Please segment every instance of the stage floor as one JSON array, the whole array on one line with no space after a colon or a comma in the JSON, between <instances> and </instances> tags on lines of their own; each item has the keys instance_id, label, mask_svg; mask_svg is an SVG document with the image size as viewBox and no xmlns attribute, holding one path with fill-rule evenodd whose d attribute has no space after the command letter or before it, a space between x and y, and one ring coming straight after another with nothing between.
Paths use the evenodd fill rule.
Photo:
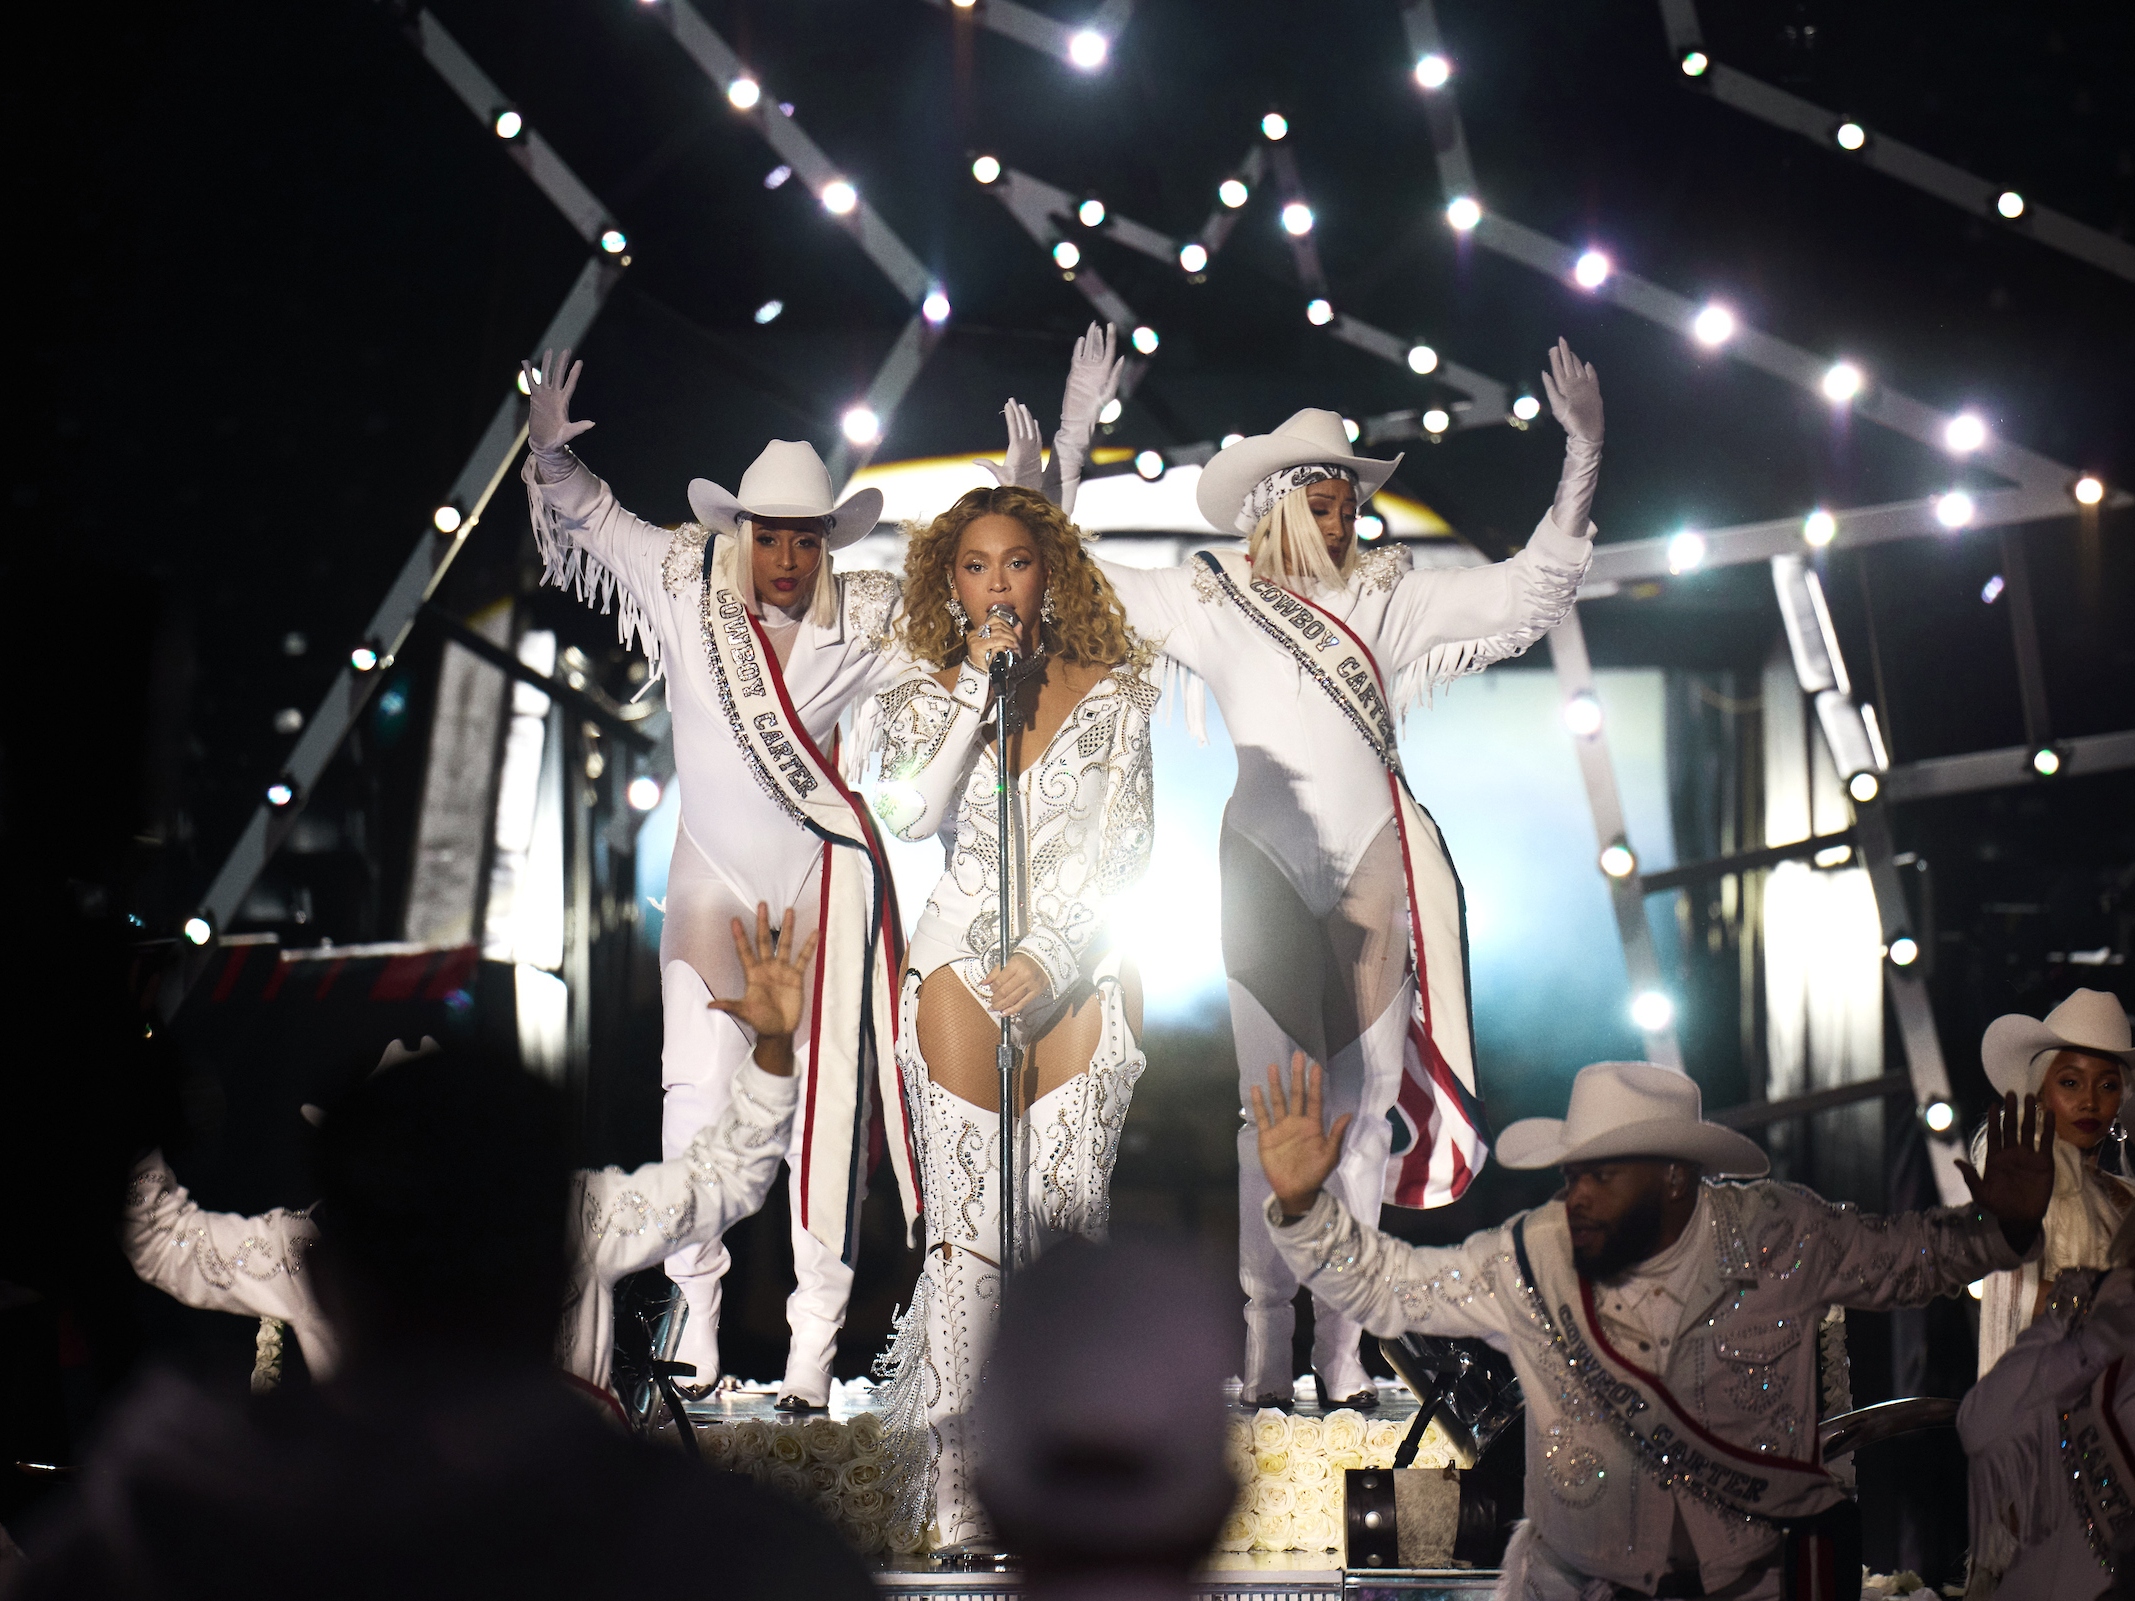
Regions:
<instances>
[{"instance_id":1,"label":"stage floor","mask_svg":"<svg viewBox=\"0 0 2135 1601\"><path fill-rule=\"evenodd\" d=\"M1497 1576L1494 1570L1375 1570L1350 1574L1334 1564L1335 1552L1215 1553L1193 1584L1194 1601L1286 1601L1307 1597L1365 1601L1475 1601L1490 1594ZM963 1570L941 1566L924 1557L882 1559L875 1578L883 1595L905 1601L939 1597L962 1601L1010 1601L1027 1593L1015 1569ZM794 1415L776 1412L774 1386L744 1383L687 1404L693 1422L791 1421ZM834 1385L828 1416L839 1422L876 1409L874 1385L864 1380ZM1418 1409L1413 1395L1402 1384L1381 1380L1378 1385L1379 1404L1368 1416L1406 1423ZM1298 1381L1294 1412L1317 1417L1336 1408L1322 1407L1309 1377ZM1252 1414L1238 1403L1236 1381L1226 1385L1226 1399L1239 1417Z\"/></svg>"}]
</instances>

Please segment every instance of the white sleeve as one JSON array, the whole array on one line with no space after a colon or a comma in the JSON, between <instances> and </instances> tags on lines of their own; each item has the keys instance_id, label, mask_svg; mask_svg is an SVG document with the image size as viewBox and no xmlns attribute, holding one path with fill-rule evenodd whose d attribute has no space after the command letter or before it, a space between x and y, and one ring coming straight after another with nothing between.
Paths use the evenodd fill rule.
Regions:
<instances>
[{"instance_id":1,"label":"white sleeve","mask_svg":"<svg viewBox=\"0 0 2135 1601\"><path fill-rule=\"evenodd\" d=\"M656 667L663 649L653 625L671 554L694 569L675 578L695 584L709 550L702 531L689 524L673 533L622 509L608 485L574 457L568 475L549 483L543 461L529 453L522 470L537 547L543 561L543 582L567 590L602 612L617 611L620 642L630 646L634 637Z\"/></svg>"},{"instance_id":2,"label":"white sleeve","mask_svg":"<svg viewBox=\"0 0 2135 1601\"><path fill-rule=\"evenodd\" d=\"M316 1327L321 1320L306 1257L317 1235L307 1212L277 1209L256 1217L205 1211L192 1201L157 1151L142 1160L134 1169L121 1217L120 1242L131 1265L141 1280L193 1308L280 1319L299 1329Z\"/></svg>"},{"instance_id":3,"label":"white sleeve","mask_svg":"<svg viewBox=\"0 0 2135 1601\"><path fill-rule=\"evenodd\" d=\"M1401 578L1389 603L1377 646L1383 671L1396 677L1413 668L1434 686L1521 654L1568 613L1592 555L1592 538L1567 535L1545 516L1527 546L1507 561L1468 569L1432 568L1412 571Z\"/></svg>"},{"instance_id":4,"label":"white sleeve","mask_svg":"<svg viewBox=\"0 0 2135 1601\"><path fill-rule=\"evenodd\" d=\"M967 662L960 667L954 687L946 690L923 665L914 666L878 698L870 719L881 758L882 785L872 803L879 820L900 838L916 842L934 836L952 816L983 740L990 685L987 676Z\"/></svg>"},{"instance_id":5,"label":"white sleeve","mask_svg":"<svg viewBox=\"0 0 2135 1601\"><path fill-rule=\"evenodd\" d=\"M1269 1197L1264 1216L1272 1239L1301 1284L1381 1338L1412 1330L1447 1337L1476 1337L1503 1342L1514 1298L1524 1293L1518 1284L1508 1225L1479 1231L1457 1247L1415 1247L1359 1223L1334 1197L1323 1190L1303 1218L1285 1224L1277 1199Z\"/></svg>"},{"instance_id":6,"label":"white sleeve","mask_svg":"<svg viewBox=\"0 0 2135 1601\"><path fill-rule=\"evenodd\" d=\"M1199 673L1199 632L1193 625L1198 610L1205 604L1194 591L1192 564L1163 568L1139 568L1099 559L1096 564L1111 584L1131 629L1144 643L1165 653L1192 671Z\"/></svg>"},{"instance_id":7,"label":"white sleeve","mask_svg":"<svg viewBox=\"0 0 2135 1601\"><path fill-rule=\"evenodd\" d=\"M784 1155L798 1093L797 1075L774 1076L748 1062L737 1073L727 1109L717 1121L702 1128L682 1155L627 1171L611 1168L580 1174L579 1253L604 1285L664 1260L679 1246L715 1242L736 1222L754 1213L762 1204Z\"/></svg>"}]
</instances>

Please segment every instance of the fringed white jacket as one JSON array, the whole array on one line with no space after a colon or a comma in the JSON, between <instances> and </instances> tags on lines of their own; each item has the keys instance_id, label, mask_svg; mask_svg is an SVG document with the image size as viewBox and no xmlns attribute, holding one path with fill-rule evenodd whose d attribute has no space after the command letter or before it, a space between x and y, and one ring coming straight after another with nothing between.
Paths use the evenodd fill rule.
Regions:
<instances>
[{"instance_id":1,"label":"fringed white jacket","mask_svg":"<svg viewBox=\"0 0 2135 1601\"><path fill-rule=\"evenodd\" d=\"M783 1159L798 1092L797 1077L769 1075L750 1063L739 1071L726 1113L700 1131L683 1155L626 1172L612 1167L575 1174L568 1240L570 1275L555 1353L559 1368L599 1388L607 1385L612 1354L613 1286L620 1278L663 1261L679 1247L716 1241L728 1227L759 1209ZM312 1376L329 1378L343 1356L333 1330L322 1314L307 1259L318 1232L307 1211L276 1210L257 1216L205 1211L194 1202L157 1151L136 1166L121 1221L121 1245L140 1279L192 1307L281 1320L293 1330Z\"/></svg>"}]
</instances>

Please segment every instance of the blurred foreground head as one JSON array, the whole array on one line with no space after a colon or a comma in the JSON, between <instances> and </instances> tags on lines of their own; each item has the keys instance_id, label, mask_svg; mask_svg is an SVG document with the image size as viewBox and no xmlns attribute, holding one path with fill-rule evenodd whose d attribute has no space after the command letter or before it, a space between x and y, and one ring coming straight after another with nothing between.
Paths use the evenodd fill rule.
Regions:
<instances>
[{"instance_id":1,"label":"blurred foreground head","mask_svg":"<svg viewBox=\"0 0 2135 1601\"><path fill-rule=\"evenodd\" d=\"M554 1092L510 1061L463 1049L401 1061L366 1078L328 1111L320 1129L317 1269L322 1306L346 1339L352 1366L545 1365L551 1358L564 1292L568 1170L560 1105Z\"/></svg>"},{"instance_id":2,"label":"blurred foreground head","mask_svg":"<svg viewBox=\"0 0 2135 1601\"><path fill-rule=\"evenodd\" d=\"M1011 1279L976 1413L983 1454L977 1488L1005 1546L1027 1558L1033 1581L1142 1589L1170 1578L1180 1582L1209 1551L1238 1490L1225 1465L1223 1381L1231 1366L1235 1308L1185 1244L1070 1242Z\"/></svg>"}]
</instances>

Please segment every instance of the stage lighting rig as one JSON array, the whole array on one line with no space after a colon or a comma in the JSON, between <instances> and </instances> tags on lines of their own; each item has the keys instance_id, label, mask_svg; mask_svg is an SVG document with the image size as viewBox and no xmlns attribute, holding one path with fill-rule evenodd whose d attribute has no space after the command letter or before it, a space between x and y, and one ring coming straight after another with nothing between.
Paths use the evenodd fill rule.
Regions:
<instances>
[{"instance_id":1,"label":"stage lighting rig","mask_svg":"<svg viewBox=\"0 0 2135 1601\"><path fill-rule=\"evenodd\" d=\"M1462 195L1454 198L1447 206L1445 214L1449 225L1458 232L1468 232L1475 228L1481 220L1482 210L1478 202L1469 196Z\"/></svg>"},{"instance_id":2,"label":"stage lighting rig","mask_svg":"<svg viewBox=\"0 0 2135 1601\"><path fill-rule=\"evenodd\" d=\"M658 779L648 774L642 774L630 781L626 791L626 800L630 807L639 812L649 812L657 808L662 798L663 789Z\"/></svg>"},{"instance_id":3,"label":"stage lighting rig","mask_svg":"<svg viewBox=\"0 0 2135 1601\"><path fill-rule=\"evenodd\" d=\"M1848 793L1856 803L1866 804L1875 800L1880 793L1880 778L1872 771L1864 770L1854 774L1847 782Z\"/></svg>"},{"instance_id":4,"label":"stage lighting rig","mask_svg":"<svg viewBox=\"0 0 2135 1601\"><path fill-rule=\"evenodd\" d=\"M1944 445L1952 454L1969 454L1981 448L1987 441L1987 429L1985 423L1975 413L1959 413L1950 419L1944 428Z\"/></svg>"},{"instance_id":5,"label":"stage lighting rig","mask_svg":"<svg viewBox=\"0 0 2135 1601\"><path fill-rule=\"evenodd\" d=\"M1218 189L1218 198L1225 207L1236 210L1243 207L1251 196L1247 184L1235 178L1223 180Z\"/></svg>"},{"instance_id":6,"label":"stage lighting rig","mask_svg":"<svg viewBox=\"0 0 2135 1601\"><path fill-rule=\"evenodd\" d=\"M187 919L182 926L182 933L186 941L196 946L205 946L213 936L212 925L207 916L201 913L197 913Z\"/></svg>"},{"instance_id":7,"label":"stage lighting rig","mask_svg":"<svg viewBox=\"0 0 2135 1601\"><path fill-rule=\"evenodd\" d=\"M1279 141L1286 137L1289 130L1287 119L1279 113L1270 112L1261 120L1261 131L1269 141Z\"/></svg>"},{"instance_id":8,"label":"stage lighting rig","mask_svg":"<svg viewBox=\"0 0 2135 1601\"><path fill-rule=\"evenodd\" d=\"M1561 713L1566 726L1576 737L1590 738L1601 730L1604 721L1603 710L1597 696L1587 691L1580 691L1566 699Z\"/></svg>"},{"instance_id":9,"label":"stage lighting rig","mask_svg":"<svg viewBox=\"0 0 2135 1601\"><path fill-rule=\"evenodd\" d=\"M1591 290L1598 289L1607 279L1611 270L1611 264L1608 257L1599 251L1590 249L1580 256L1574 266L1573 277L1576 284L1583 289Z\"/></svg>"},{"instance_id":10,"label":"stage lighting rig","mask_svg":"<svg viewBox=\"0 0 2135 1601\"><path fill-rule=\"evenodd\" d=\"M1833 134L1834 141L1840 149L1849 152L1857 152L1864 148L1867 142L1867 134L1865 128L1857 122L1848 120L1839 124Z\"/></svg>"},{"instance_id":11,"label":"stage lighting rig","mask_svg":"<svg viewBox=\"0 0 2135 1601\"><path fill-rule=\"evenodd\" d=\"M268 785L265 791L265 798L270 806L280 809L286 808L296 801L298 789L294 779L285 774Z\"/></svg>"},{"instance_id":12,"label":"stage lighting rig","mask_svg":"<svg viewBox=\"0 0 2135 1601\"><path fill-rule=\"evenodd\" d=\"M1418 60L1414 69L1415 80L1425 91L1434 91L1442 87L1449 81L1452 69L1449 60L1440 53L1432 52L1424 55Z\"/></svg>"},{"instance_id":13,"label":"stage lighting rig","mask_svg":"<svg viewBox=\"0 0 2135 1601\"><path fill-rule=\"evenodd\" d=\"M1314 298L1307 303L1306 314L1308 322L1315 326L1324 326L1331 322L1335 315L1330 303L1325 298Z\"/></svg>"},{"instance_id":14,"label":"stage lighting rig","mask_svg":"<svg viewBox=\"0 0 2135 1601\"><path fill-rule=\"evenodd\" d=\"M2049 745L2040 747L2031 754L2030 764L2034 772L2041 778L2054 778L2062 772L2064 764L2062 755L2055 747Z\"/></svg>"},{"instance_id":15,"label":"stage lighting rig","mask_svg":"<svg viewBox=\"0 0 2135 1601\"><path fill-rule=\"evenodd\" d=\"M1146 325L1141 325L1134 328L1131 335L1131 342L1135 350L1143 356L1154 356L1160 345L1160 337L1156 330Z\"/></svg>"},{"instance_id":16,"label":"stage lighting rig","mask_svg":"<svg viewBox=\"0 0 2135 1601\"><path fill-rule=\"evenodd\" d=\"M2105 487L2100 479L2091 475L2085 475L2076 481L2071 490L2074 499L2083 506L2095 506L2101 503L2104 497Z\"/></svg>"},{"instance_id":17,"label":"stage lighting rig","mask_svg":"<svg viewBox=\"0 0 2135 1601\"><path fill-rule=\"evenodd\" d=\"M1446 410L1434 407L1424 411L1419 419L1421 427L1434 441L1443 436L1450 428L1452 418Z\"/></svg>"},{"instance_id":18,"label":"stage lighting rig","mask_svg":"<svg viewBox=\"0 0 2135 1601\"><path fill-rule=\"evenodd\" d=\"M459 506L448 502L437 507L432 514L432 522L438 533L448 535L456 533L465 521Z\"/></svg>"},{"instance_id":19,"label":"stage lighting rig","mask_svg":"<svg viewBox=\"0 0 2135 1601\"><path fill-rule=\"evenodd\" d=\"M1314 215L1310 207L1301 201L1291 201L1282 208L1281 221L1284 231L1294 237L1303 237L1312 231L1314 224Z\"/></svg>"},{"instance_id":20,"label":"stage lighting rig","mask_svg":"<svg viewBox=\"0 0 2135 1601\"><path fill-rule=\"evenodd\" d=\"M1072 271L1080 263L1080 249L1073 242L1064 240L1057 243L1053 248L1052 255L1058 267L1065 271Z\"/></svg>"},{"instance_id":21,"label":"stage lighting rig","mask_svg":"<svg viewBox=\"0 0 2135 1601\"><path fill-rule=\"evenodd\" d=\"M493 123L494 132L498 138L507 142L517 140L524 131L524 120L521 114L515 109L506 108L498 112Z\"/></svg>"},{"instance_id":22,"label":"stage lighting rig","mask_svg":"<svg viewBox=\"0 0 2135 1601\"><path fill-rule=\"evenodd\" d=\"M1736 318L1730 309L1717 303L1709 303L1698 311L1692 322L1691 332L1696 342L1708 348L1717 348L1731 339L1737 330Z\"/></svg>"},{"instance_id":23,"label":"stage lighting rig","mask_svg":"<svg viewBox=\"0 0 2135 1601\"><path fill-rule=\"evenodd\" d=\"M855 446L868 446L877 442L881 434L881 424L878 415L866 405L857 405L848 409L841 418L841 429L846 439Z\"/></svg>"},{"instance_id":24,"label":"stage lighting rig","mask_svg":"<svg viewBox=\"0 0 2135 1601\"><path fill-rule=\"evenodd\" d=\"M1840 361L1828 368L1822 377L1820 387L1826 399L1836 404L1844 404L1855 398L1863 387L1864 379L1860 370L1850 362Z\"/></svg>"},{"instance_id":25,"label":"stage lighting rig","mask_svg":"<svg viewBox=\"0 0 2135 1601\"><path fill-rule=\"evenodd\" d=\"M1922 1125L1930 1134L1939 1137L1947 1137L1955 1128L1957 1121L1956 1108L1946 1097L1934 1096L1920 1106L1919 1114Z\"/></svg>"},{"instance_id":26,"label":"stage lighting rig","mask_svg":"<svg viewBox=\"0 0 2135 1601\"><path fill-rule=\"evenodd\" d=\"M1407 354L1407 363L1412 372L1422 375L1427 375L1434 371L1439 364L1439 357L1432 347L1421 343L1410 347Z\"/></svg>"},{"instance_id":27,"label":"stage lighting rig","mask_svg":"<svg viewBox=\"0 0 2135 1601\"><path fill-rule=\"evenodd\" d=\"M825 184L820 195L820 201L825 210L834 215L843 216L852 213L858 202L857 191L850 182L841 178L832 180Z\"/></svg>"},{"instance_id":28,"label":"stage lighting rig","mask_svg":"<svg viewBox=\"0 0 2135 1601\"><path fill-rule=\"evenodd\" d=\"M1652 1033L1667 1029L1673 1023L1675 1012L1674 1003L1666 994L1657 990L1650 990L1639 993L1633 1000L1630 1009L1632 1020L1643 1032Z\"/></svg>"},{"instance_id":29,"label":"stage lighting rig","mask_svg":"<svg viewBox=\"0 0 2135 1601\"><path fill-rule=\"evenodd\" d=\"M359 673L368 673L378 668L384 659L376 640L367 640L351 650L349 659L352 670Z\"/></svg>"},{"instance_id":30,"label":"stage lighting rig","mask_svg":"<svg viewBox=\"0 0 2135 1601\"><path fill-rule=\"evenodd\" d=\"M981 155L974 159L971 169L974 179L982 185L989 185L994 183L1000 178L1002 170L1001 164L997 158L991 155Z\"/></svg>"},{"instance_id":31,"label":"stage lighting rig","mask_svg":"<svg viewBox=\"0 0 2135 1601\"><path fill-rule=\"evenodd\" d=\"M1091 197L1081 202L1077 209L1077 219L1084 227L1094 229L1102 225L1107 215L1103 202Z\"/></svg>"},{"instance_id":32,"label":"stage lighting rig","mask_svg":"<svg viewBox=\"0 0 2135 1601\"><path fill-rule=\"evenodd\" d=\"M761 86L752 78L741 76L732 80L726 88L726 97L731 106L738 111L746 112L755 108L761 100Z\"/></svg>"},{"instance_id":33,"label":"stage lighting rig","mask_svg":"<svg viewBox=\"0 0 2135 1601\"><path fill-rule=\"evenodd\" d=\"M1996 202L1996 209L1999 215L2005 219L2013 221L2021 218L2026 210L2026 202L2021 194L2013 190L2005 190L1998 195Z\"/></svg>"},{"instance_id":34,"label":"stage lighting rig","mask_svg":"<svg viewBox=\"0 0 2135 1601\"><path fill-rule=\"evenodd\" d=\"M937 287L929 292L924 299L921 307L922 315L929 324L938 325L946 321L951 315L951 303L943 290Z\"/></svg>"},{"instance_id":35,"label":"stage lighting rig","mask_svg":"<svg viewBox=\"0 0 2135 1601\"><path fill-rule=\"evenodd\" d=\"M782 300L774 298L762 303L753 314L754 322L760 326L774 322L782 313L784 309Z\"/></svg>"},{"instance_id":36,"label":"stage lighting rig","mask_svg":"<svg viewBox=\"0 0 2135 1601\"><path fill-rule=\"evenodd\" d=\"M1522 394L1513 401L1511 409L1513 417L1521 423L1533 422L1539 415L1541 405L1537 398L1528 394Z\"/></svg>"},{"instance_id":37,"label":"stage lighting rig","mask_svg":"<svg viewBox=\"0 0 2135 1601\"><path fill-rule=\"evenodd\" d=\"M1683 530L1670 537L1665 548L1666 561L1670 573L1679 576L1695 570L1703 564L1706 554L1706 543L1702 535L1692 530Z\"/></svg>"},{"instance_id":38,"label":"stage lighting rig","mask_svg":"<svg viewBox=\"0 0 2135 1601\"><path fill-rule=\"evenodd\" d=\"M1962 490L1952 490L1937 498L1933 506L1937 520L1945 529L1956 530L1965 527L1972 521L1976 511L1975 503L1971 495Z\"/></svg>"},{"instance_id":39,"label":"stage lighting rig","mask_svg":"<svg viewBox=\"0 0 2135 1601\"><path fill-rule=\"evenodd\" d=\"M1604 847L1598 858L1598 866L1608 878L1621 880L1629 877L1637 870L1638 862L1635 853L1625 841L1619 839Z\"/></svg>"},{"instance_id":40,"label":"stage lighting rig","mask_svg":"<svg viewBox=\"0 0 2135 1601\"><path fill-rule=\"evenodd\" d=\"M1706 53L1697 49L1691 49L1684 52L1680 59L1680 68L1684 75L1694 79L1704 76L1710 68L1710 59Z\"/></svg>"},{"instance_id":41,"label":"stage lighting rig","mask_svg":"<svg viewBox=\"0 0 2135 1601\"><path fill-rule=\"evenodd\" d=\"M1100 425L1108 426L1116 424L1123 412L1123 404L1116 396L1106 402L1099 414Z\"/></svg>"},{"instance_id":42,"label":"stage lighting rig","mask_svg":"<svg viewBox=\"0 0 2135 1601\"><path fill-rule=\"evenodd\" d=\"M1803 521L1803 538L1811 547L1822 548L1828 546L1835 537L1837 530L1836 520L1829 512L1819 508L1811 511Z\"/></svg>"},{"instance_id":43,"label":"stage lighting rig","mask_svg":"<svg viewBox=\"0 0 2135 1601\"><path fill-rule=\"evenodd\" d=\"M1209 257L1206 248L1197 242L1189 242L1181 247L1178 254L1179 263L1183 270L1190 274L1198 274L1204 271L1208 265Z\"/></svg>"},{"instance_id":44,"label":"stage lighting rig","mask_svg":"<svg viewBox=\"0 0 2135 1601\"><path fill-rule=\"evenodd\" d=\"M1137 453L1134 459L1134 467L1138 476L1146 481L1154 481L1162 477L1166 469L1165 458L1154 449L1145 449Z\"/></svg>"},{"instance_id":45,"label":"stage lighting rig","mask_svg":"<svg viewBox=\"0 0 2135 1601\"><path fill-rule=\"evenodd\" d=\"M1094 72L1105 66L1109 53L1109 41L1102 33L1086 29L1072 35L1067 45L1070 63L1083 72Z\"/></svg>"}]
</instances>

